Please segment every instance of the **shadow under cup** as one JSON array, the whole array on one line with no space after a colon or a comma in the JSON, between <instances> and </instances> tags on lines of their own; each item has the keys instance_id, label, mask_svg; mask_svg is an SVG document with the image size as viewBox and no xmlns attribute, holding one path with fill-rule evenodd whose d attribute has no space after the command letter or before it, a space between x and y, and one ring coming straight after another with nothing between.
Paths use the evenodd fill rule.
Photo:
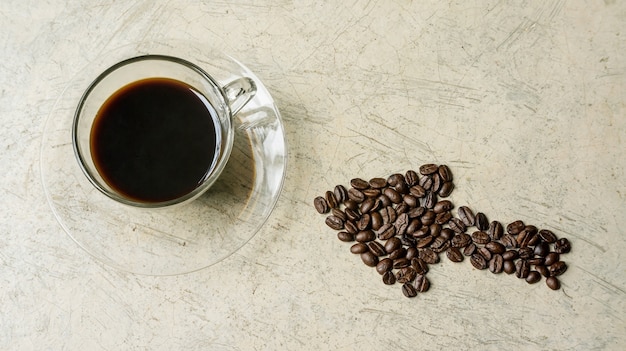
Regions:
<instances>
[{"instance_id":1,"label":"shadow under cup","mask_svg":"<svg viewBox=\"0 0 626 351\"><path fill-rule=\"evenodd\" d=\"M218 178L228 161L233 144L232 116L255 95L255 85L250 79L240 78L221 88L211 76L195 65L180 58L160 55L145 55L125 60L104 71L88 88L82 96L74 117L72 132L73 148L81 169L91 183L101 192L117 202L141 208L158 208L187 203L202 195ZM178 110L189 106L174 106L176 113L167 113L168 98L173 106L179 101L203 104L206 109L202 128L185 119L189 114L187 109L183 113ZM181 193L158 196L161 189L171 186L177 176L191 178L192 182ZM114 180L121 174L133 183L132 187L141 189L146 196L138 197L122 190ZM168 84L176 84L180 87L186 87L188 91L155 90L155 84L160 84L162 89ZM194 150L207 150L206 155L200 153L197 158L190 157L189 148L196 145ZM132 108L140 96L146 108ZM190 176L187 166L193 166L198 176L194 178ZM111 140L118 139L118 135L122 135L124 141L116 146ZM98 139L98 133L110 136L106 139ZM190 99L178 99L177 92ZM147 124L157 126L151 129L145 132ZM163 141L173 137L172 144ZM113 116L117 122L108 122ZM206 141L201 147L198 140ZM101 143L108 148L98 148ZM143 116L140 121L136 116Z\"/></svg>"}]
</instances>

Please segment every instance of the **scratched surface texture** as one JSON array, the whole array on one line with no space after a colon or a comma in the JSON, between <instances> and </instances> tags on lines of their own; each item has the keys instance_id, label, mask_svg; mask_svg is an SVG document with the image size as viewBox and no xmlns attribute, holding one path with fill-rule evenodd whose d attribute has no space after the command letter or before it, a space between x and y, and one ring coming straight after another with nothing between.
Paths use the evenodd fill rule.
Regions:
<instances>
[{"instance_id":1,"label":"scratched surface texture","mask_svg":"<svg viewBox=\"0 0 626 351\"><path fill-rule=\"evenodd\" d=\"M626 32L626 3L622 1L326 1L107 1L3 0L0 4L0 203L0 349L5 350L469 350L622 350L626 348ZM282 114L289 148L288 169L282 194L268 222L243 248L219 264L191 274L166 277L135 276L101 264L79 248L59 226L46 203L40 176L39 151L46 116L72 76L108 50L129 42L160 39L204 41L240 59L266 83ZM449 164L457 185L451 199L457 206L466 204L504 222L520 219L569 238L574 250L565 257L569 266L559 291L550 291L543 282L532 286L514 277L474 270L468 261L454 265L446 259L430 268L431 290L413 299L404 298L398 286L383 286L378 274L350 253L311 206L314 197L358 175L367 179L417 167L426 162Z\"/></svg>"}]
</instances>

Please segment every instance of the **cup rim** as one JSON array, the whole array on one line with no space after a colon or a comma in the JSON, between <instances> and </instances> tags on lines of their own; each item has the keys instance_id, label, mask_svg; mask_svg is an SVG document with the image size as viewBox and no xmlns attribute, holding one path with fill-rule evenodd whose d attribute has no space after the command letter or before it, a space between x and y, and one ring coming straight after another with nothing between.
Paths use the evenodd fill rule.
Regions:
<instances>
[{"instance_id":1,"label":"cup rim","mask_svg":"<svg viewBox=\"0 0 626 351\"><path fill-rule=\"evenodd\" d=\"M233 140L233 132L230 122L232 115L230 108L226 102L225 93L218 82L199 66L187 60L175 56L158 54L145 54L128 58L118 62L103 71L90 83L81 96L74 113L71 131L72 145L75 157L83 173L92 185L99 191L109 198L117 202L137 208L155 209L180 205L191 201L203 194L217 180L213 175L220 172L219 165L223 157L225 163L228 158ZM219 97L226 108L227 118L229 122L228 135L220 135L223 141L225 137L228 144L224 147L219 143L216 147L215 159L203 182L191 191L179 197L165 201L153 202L136 201L107 190L95 178L91 171L85 164L85 160L78 141L78 125L86 100L96 87L109 75L120 68L134 63L148 60L167 61L182 65L196 72L219 92ZM221 125L215 127L222 129ZM121 85L118 89L124 88Z\"/></svg>"}]
</instances>

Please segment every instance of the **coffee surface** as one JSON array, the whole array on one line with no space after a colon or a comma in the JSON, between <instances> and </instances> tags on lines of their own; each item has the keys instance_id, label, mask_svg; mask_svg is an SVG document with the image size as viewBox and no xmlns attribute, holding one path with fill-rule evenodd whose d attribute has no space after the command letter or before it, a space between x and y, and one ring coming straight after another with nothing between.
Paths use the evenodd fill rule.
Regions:
<instances>
[{"instance_id":1,"label":"coffee surface","mask_svg":"<svg viewBox=\"0 0 626 351\"><path fill-rule=\"evenodd\" d=\"M214 110L202 95L190 86L180 81L164 78L151 78L138 81L125 86L109 97L98 112L91 131L90 140L92 157L99 173L110 186L121 195L135 201L150 203L172 200L193 191L210 173L219 146L217 118Z\"/></svg>"}]
</instances>

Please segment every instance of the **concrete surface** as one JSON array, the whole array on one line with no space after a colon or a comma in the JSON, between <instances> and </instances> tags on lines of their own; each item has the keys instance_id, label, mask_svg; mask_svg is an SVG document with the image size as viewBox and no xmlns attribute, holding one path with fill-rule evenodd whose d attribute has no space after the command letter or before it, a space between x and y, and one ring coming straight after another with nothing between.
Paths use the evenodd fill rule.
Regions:
<instances>
[{"instance_id":1,"label":"concrete surface","mask_svg":"<svg viewBox=\"0 0 626 351\"><path fill-rule=\"evenodd\" d=\"M626 90L626 3L619 1L359 1L332 2L320 1L47 1L9 0L0 2L0 141L2 178L0 188L0 350L502 350L622 350L626 348L625 196ZM150 277L124 273L99 263L77 246L56 222L43 196L38 153L45 120L55 100L78 70L108 50L128 42L166 38L209 42L242 61L264 81L282 111L289 148L289 164L284 190L267 224L239 251L219 264L192 274L168 277ZM504 222L520 219L570 238L574 251L565 257L569 266L559 291L548 290L543 283L531 286L512 277L474 270L467 260L456 265L444 259L430 270L431 290L411 300L402 296L399 286L385 287L377 273L352 256L312 207L312 198L356 176L369 178L417 167L426 162L449 164L457 185L451 198L457 206L466 204Z\"/></svg>"}]
</instances>

